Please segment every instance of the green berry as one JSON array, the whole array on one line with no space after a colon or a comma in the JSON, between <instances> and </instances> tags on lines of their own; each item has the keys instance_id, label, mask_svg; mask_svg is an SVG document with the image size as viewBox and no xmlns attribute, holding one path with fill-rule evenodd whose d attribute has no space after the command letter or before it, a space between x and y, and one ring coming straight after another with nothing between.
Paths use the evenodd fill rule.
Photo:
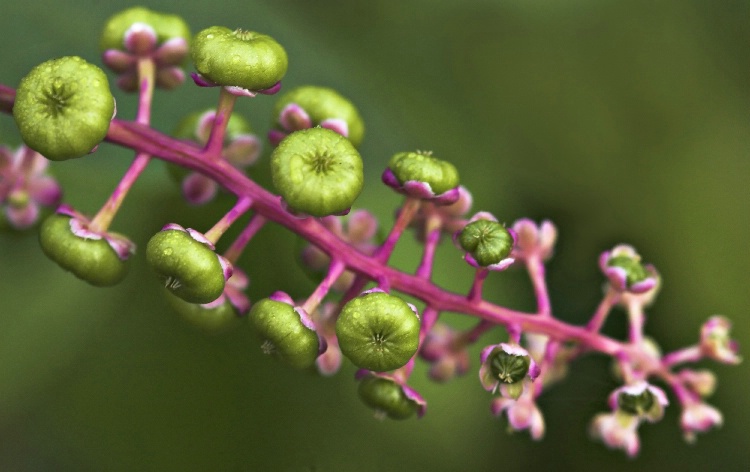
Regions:
<instances>
[{"instance_id":1,"label":"green berry","mask_svg":"<svg viewBox=\"0 0 750 472\"><path fill-rule=\"evenodd\" d=\"M173 294L190 303L204 304L214 301L223 293L225 285L225 270L215 252L205 244L194 239L186 231L176 230L163 230L152 237L148 243L146 251L147 261L152 268L164 281L165 285Z\"/></svg>"},{"instance_id":2,"label":"green berry","mask_svg":"<svg viewBox=\"0 0 750 472\"><path fill-rule=\"evenodd\" d=\"M161 43L174 38L182 38L189 42L191 35L189 28L182 18L176 15L152 11L143 7L133 7L117 13L109 18L105 24L100 40L100 50L114 49L125 50L123 42L126 31L135 23L143 23L153 28L157 36L157 43Z\"/></svg>"},{"instance_id":3,"label":"green berry","mask_svg":"<svg viewBox=\"0 0 750 472\"><path fill-rule=\"evenodd\" d=\"M286 93L279 99L274 108L274 116L278 117L283 109L290 104L294 103L300 106L309 116L313 127L320 125L324 120L339 119L347 123L348 131L348 138L355 147L359 146L364 136L364 122L358 111L350 101L331 88L316 86L300 86ZM273 125L278 129L284 131L283 126L278 122Z\"/></svg>"},{"instance_id":4,"label":"green berry","mask_svg":"<svg viewBox=\"0 0 750 472\"><path fill-rule=\"evenodd\" d=\"M129 267L128 260L123 261L104 238L98 239L82 238L72 233L70 224L71 217L59 214L53 214L42 222L40 230L40 244L44 254L64 269L71 272L77 277L95 286L111 286L120 282L128 272Z\"/></svg>"},{"instance_id":5,"label":"green berry","mask_svg":"<svg viewBox=\"0 0 750 472\"><path fill-rule=\"evenodd\" d=\"M629 414L641 416L646 414L654 408L655 400L651 391L647 389L638 394L631 394L622 392L618 395L617 400L618 407L620 410Z\"/></svg>"},{"instance_id":6,"label":"green berry","mask_svg":"<svg viewBox=\"0 0 750 472\"><path fill-rule=\"evenodd\" d=\"M343 308L336 323L336 333L342 353L358 367L378 372L394 370L406 364L416 352L419 344L420 320L410 306L398 297L379 291L373 291L352 299Z\"/></svg>"},{"instance_id":7,"label":"green berry","mask_svg":"<svg viewBox=\"0 0 750 472\"><path fill-rule=\"evenodd\" d=\"M501 224L495 221L483 219L478 219L466 225L461 231L458 237L458 241L462 248L472 255L472 256L480 266L488 266L496 264L505 259L510 255L514 243L514 239L507 229Z\"/></svg>"},{"instance_id":8,"label":"green berry","mask_svg":"<svg viewBox=\"0 0 750 472\"><path fill-rule=\"evenodd\" d=\"M220 25L201 30L195 37L190 52L196 69L202 76L219 85L226 86L235 86L254 91L270 88L282 79L286 72L288 64L287 55L282 46L269 36L255 32L238 29L234 31Z\"/></svg>"},{"instance_id":9,"label":"green berry","mask_svg":"<svg viewBox=\"0 0 750 472\"><path fill-rule=\"evenodd\" d=\"M320 342L317 334L302 322L300 315L291 304L265 298L255 303L250 311L249 318L256 331L263 342L262 347L265 352L274 356L295 368L302 369L311 367L320 353Z\"/></svg>"},{"instance_id":10,"label":"green berry","mask_svg":"<svg viewBox=\"0 0 750 472\"><path fill-rule=\"evenodd\" d=\"M416 402L406 397L401 386L389 379L375 376L369 376L362 379L359 384L358 391L359 396L366 405L375 410L383 413L390 418L398 420L406 419L415 414L419 408Z\"/></svg>"},{"instance_id":11,"label":"green berry","mask_svg":"<svg viewBox=\"0 0 750 472\"><path fill-rule=\"evenodd\" d=\"M114 111L114 99L110 91L106 75L101 69L78 57L70 56L48 61L36 66L21 82L17 91L13 114L23 140L28 146L51 160L63 160L80 157L92 151L106 136Z\"/></svg>"},{"instance_id":12,"label":"green berry","mask_svg":"<svg viewBox=\"0 0 750 472\"><path fill-rule=\"evenodd\" d=\"M295 132L286 137L273 152L271 159L272 182L291 209L310 215L320 217L347 212L362 190L364 181L362 159L357 151L349 140L335 132L324 128L312 128Z\"/></svg>"},{"instance_id":13,"label":"green berry","mask_svg":"<svg viewBox=\"0 0 750 472\"><path fill-rule=\"evenodd\" d=\"M403 152L394 155L389 162L388 166L402 186L406 181L414 181L423 182L429 184L435 195L439 195L458 186L459 184L459 175L457 169L451 163L432 157L430 153L414 152Z\"/></svg>"}]
</instances>

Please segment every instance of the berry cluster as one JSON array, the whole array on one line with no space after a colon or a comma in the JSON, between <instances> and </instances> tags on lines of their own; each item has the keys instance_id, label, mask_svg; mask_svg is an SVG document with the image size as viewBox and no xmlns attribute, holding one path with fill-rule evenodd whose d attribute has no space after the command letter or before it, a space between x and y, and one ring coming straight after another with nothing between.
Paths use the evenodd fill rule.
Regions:
<instances>
[{"instance_id":1,"label":"berry cluster","mask_svg":"<svg viewBox=\"0 0 750 472\"><path fill-rule=\"evenodd\" d=\"M470 214L473 199L454 165L425 151L396 152L382 174L382 182L405 198L390 229L379 231L378 221L364 209L351 210L364 185L363 164L358 148L364 136L364 123L355 105L330 88L307 85L283 93L277 102L268 139L271 146L271 176L276 195L259 186L243 172L258 159L262 143L246 119L232 112L237 98L278 94L289 63L285 49L269 36L251 31L214 26L193 35L180 17L137 7L118 13L107 21L100 42L104 64L117 74L117 87L138 94L138 111L134 121L115 120L116 105L104 71L76 56L44 61L21 80L17 91L0 85L0 110L11 111L25 145L15 151L0 147L0 203L4 225L19 230L32 227L50 209L39 228L42 251L59 266L95 286L113 286L125 277L136 244L109 228L134 182L154 157L171 163L170 173L190 205L209 202L220 188L236 197L236 204L205 232L169 222L147 242L145 256L172 307L188 321L210 331L233 329L246 318L257 334L261 350L291 367L335 374L345 357L357 367L358 396L382 418L404 419L425 414L427 401L408 384L418 358L429 364L429 377L443 383L472 369L467 349L489 330L501 325L508 337L483 348L476 371L494 414L506 417L512 430L528 430L534 440L543 437L546 423L536 400L549 386L565 377L569 363L591 351L612 356L622 386L610 394L609 411L596 416L591 423L592 436L633 456L639 451L638 426L660 420L669 401L666 392L653 381L666 385L682 408L681 427L686 439L722 424L722 413L702 400L713 392L715 381L711 372L679 366L709 358L727 364L740 363L737 344L730 337L730 322L718 315L704 323L697 344L664 355L656 342L644 335L645 309L655 300L662 278L652 265L644 264L634 248L623 244L601 254L599 265L607 282L604 296L586 326L573 326L553 317L545 276L545 263L553 255L557 232L552 222L521 219L506 227L487 211ZM306 299L296 300L281 290L251 304L244 292L249 278L236 264L249 241L269 221L286 227L307 241L300 258L319 284ZM104 140L135 150L135 159L110 197L91 218L63 203L60 185L47 173L47 160L74 159L95 151ZM188 54L196 71L190 75L198 87L219 87L218 107L189 114L169 137L150 128L154 88L174 89L184 81ZM511 267L525 268L536 293L537 312L524 313L484 301L482 285L491 272L502 272ZM435 251L446 235L466 261L476 271L467 294L452 293L431 282ZM423 246L422 260L412 275L387 265L398 241L411 228ZM614 340L599 331L616 305L628 312L628 339ZM461 332L438 320L448 310L478 319L474 327ZM253 213L236 239L217 252L223 234L248 213ZM403 294L419 301L419 306L404 301Z\"/></svg>"}]
</instances>

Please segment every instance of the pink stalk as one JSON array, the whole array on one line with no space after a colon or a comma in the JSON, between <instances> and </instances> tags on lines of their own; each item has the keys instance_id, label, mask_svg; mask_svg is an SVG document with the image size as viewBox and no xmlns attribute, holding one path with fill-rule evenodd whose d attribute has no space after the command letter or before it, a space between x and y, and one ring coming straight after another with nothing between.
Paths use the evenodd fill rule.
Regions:
<instances>
[{"instance_id":1,"label":"pink stalk","mask_svg":"<svg viewBox=\"0 0 750 472\"><path fill-rule=\"evenodd\" d=\"M435 252L440 238L441 232L440 220L434 220L438 223L435 225L429 225L430 218L427 225L428 231L425 243L424 251L421 263L416 272L416 276L421 278L430 279L432 272ZM430 226L436 226L433 228Z\"/></svg>"},{"instance_id":2,"label":"pink stalk","mask_svg":"<svg viewBox=\"0 0 750 472\"><path fill-rule=\"evenodd\" d=\"M548 291L546 283L545 268L543 261L535 251L534 255L526 260L526 267L533 285L537 302L537 309L540 316L551 316L551 308Z\"/></svg>"},{"instance_id":3,"label":"pink stalk","mask_svg":"<svg viewBox=\"0 0 750 472\"><path fill-rule=\"evenodd\" d=\"M224 257L231 262L235 263L244 250L246 246L253 237L266 223L266 218L259 214L255 214L245 228L225 252Z\"/></svg>"},{"instance_id":4,"label":"pink stalk","mask_svg":"<svg viewBox=\"0 0 750 472\"><path fill-rule=\"evenodd\" d=\"M489 273L490 272L486 269L477 268L474 278L472 286L466 298L471 302L479 302L482 298L483 284Z\"/></svg>"},{"instance_id":5,"label":"pink stalk","mask_svg":"<svg viewBox=\"0 0 750 472\"><path fill-rule=\"evenodd\" d=\"M252 207L254 201L249 197L240 197L234 206L209 230L204 234L206 238L214 244L216 244L221 237L231 226L235 221Z\"/></svg>"},{"instance_id":6,"label":"pink stalk","mask_svg":"<svg viewBox=\"0 0 750 472\"><path fill-rule=\"evenodd\" d=\"M107 231L129 191L150 161L150 154L141 151L136 153L135 159L109 198L92 220L89 227L93 231L102 233ZM138 60L138 79L140 84L138 109L136 117L136 122L143 125L149 125L151 114L151 105L153 97L155 77L155 64L149 56Z\"/></svg>"},{"instance_id":7,"label":"pink stalk","mask_svg":"<svg viewBox=\"0 0 750 472\"><path fill-rule=\"evenodd\" d=\"M328 273L301 307L310 315L319 305L323 299L329 292L333 284L344 271L346 269L346 265L341 261L337 259L333 259L329 267Z\"/></svg>"},{"instance_id":8,"label":"pink stalk","mask_svg":"<svg viewBox=\"0 0 750 472\"><path fill-rule=\"evenodd\" d=\"M217 159L221 154L227 125L231 116L232 112L237 96L230 93L223 87L220 87L220 95L215 117L209 137L204 148L205 153L209 159Z\"/></svg>"}]
</instances>

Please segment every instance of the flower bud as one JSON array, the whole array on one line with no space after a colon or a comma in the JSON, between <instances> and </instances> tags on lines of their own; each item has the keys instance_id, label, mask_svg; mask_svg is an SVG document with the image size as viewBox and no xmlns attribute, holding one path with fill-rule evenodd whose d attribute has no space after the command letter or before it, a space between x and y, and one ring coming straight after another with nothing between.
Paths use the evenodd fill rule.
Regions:
<instances>
[{"instance_id":1,"label":"flower bud","mask_svg":"<svg viewBox=\"0 0 750 472\"><path fill-rule=\"evenodd\" d=\"M639 381L616 389L611 395L609 401L610 407L614 410L646 420L650 422L655 422L661 419L664 413L664 409L669 403L665 393L661 389L654 386L645 381Z\"/></svg>"},{"instance_id":2,"label":"flower bud","mask_svg":"<svg viewBox=\"0 0 750 472\"><path fill-rule=\"evenodd\" d=\"M105 138L115 111L115 101L110 91L106 75L101 69L78 57L70 56L48 61L37 66L23 78L17 90L13 114L23 140L30 147L49 159L57 161L80 157L89 153Z\"/></svg>"},{"instance_id":3,"label":"flower bud","mask_svg":"<svg viewBox=\"0 0 750 472\"><path fill-rule=\"evenodd\" d=\"M739 364L743 359L738 355L739 347L738 342L730 338L729 334L731 327L731 322L725 317L717 315L712 317L704 323L701 329L700 348L704 355L719 362L727 364Z\"/></svg>"},{"instance_id":4,"label":"flower bud","mask_svg":"<svg viewBox=\"0 0 750 472\"><path fill-rule=\"evenodd\" d=\"M397 297L378 290L373 290L364 293L348 302L342 310L336 323L336 332L342 353L358 367L372 371L381 372L393 370L403 366L414 356L419 345L420 320L416 313L416 309Z\"/></svg>"},{"instance_id":5,"label":"flower bud","mask_svg":"<svg viewBox=\"0 0 750 472\"><path fill-rule=\"evenodd\" d=\"M297 369L302 369L312 366L321 352L325 351L325 345L314 330L314 326L308 315L302 310L284 301L277 301L267 297L255 303L250 311L249 319L262 341L262 349L266 354L270 354Z\"/></svg>"},{"instance_id":6,"label":"flower bud","mask_svg":"<svg viewBox=\"0 0 750 472\"><path fill-rule=\"evenodd\" d=\"M213 251L213 245L194 230L186 230L178 225L168 225L150 239L147 246L146 255L149 264L173 294L190 303L204 304L214 301L222 295L225 287L225 282L231 275L231 264Z\"/></svg>"},{"instance_id":7,"label":"flower bud","mask_svg":"<svg viewBox=\"0 0 750 472\"><path fill-rule=\"evenodd\" d=\"M323 128L313 128L295 132L284 139L274 151L271 158L271 169L274 186L291 210L318 217L347 213L363 188L364 177L361 157L350 141L337 133Z\"/></svg>"},{"instance_id":8,"label":"flower bud","mask_svg":"<svg viewBox=\"0 0 750 472\"><path fill-rule=\"evenodd\" d=\"M217 85L237 87L251 91L259 91L272 88L281 80L287 71L288 61L286 53L282 46L269 36L255 32L239 29L233 30L219 26L213 26L199 32L194 38L191 50L191 55L195 67L202 77Z\"/></svg>"},{"instance_id":9,"label":"flower bud","mask_svg":"<svg viewBox=\"0 0 750 472\"><path fill-rule=\"evenodd\" d=\"M599 262L601 269L608 278L615 289L621 292L627 291L638 294L644 293L655 288L658 283L658 275L652 266L645 266L641 264L640 257L633 247L626 245L618 245L610 251L606 251L601 254Z\"/></svg>"},{"instance_id":10,"label":"flower bud","mask_svg":"<svg viewBox=\"0 0 750 472\"><path fill-rule=\"evenodd\" d=\"M189 28L182 18L176 15L158 12L142 7L133 7L121 11L110 17L106 22L100 38L99 46L101 51L115 49L124 51L129 49L125 45L126 35L134 24L141 24L153 30L156 36L156 43L161 44L169 40L180 38L188 42L191 37Z\"/></svg>"}]
</instances>

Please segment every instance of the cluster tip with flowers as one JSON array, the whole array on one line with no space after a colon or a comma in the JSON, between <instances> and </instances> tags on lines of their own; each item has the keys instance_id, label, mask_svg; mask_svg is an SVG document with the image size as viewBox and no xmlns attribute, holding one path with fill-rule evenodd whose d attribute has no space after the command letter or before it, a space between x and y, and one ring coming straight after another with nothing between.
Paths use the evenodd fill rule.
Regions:
<instances>
[{"instance_id":1,"label":"cluster tip with flowers","mask_svg":"<svg viewBox=\"0 0 750 472\"><path fill-rule=\"evenodd\" d=\"M15 151L0 146L0 206L4 223L20 231L33 227L39 220L42 251L61 267L95 286L115 285L125 277L136 243L109 229L134 182L154 158L166 161L188 204L202 204L214 198L220 188L237 199L212 227L200 231L169 222L147 242L145 256L175 311L200 328L214 332L251 326L258 336L261 351L296 369L314 369L327 376L337 373L345 358L357 367L358 395L378 418L405 419L426 414L427 401L409 384L417 361L427 362L429 378L443 383L477 368L480 386L488 392L491 413L506 418L510 431L527 431L534 440L542 439L547 425L536 400L554 383L563 380L571 363L589 351L613 357L620 386L609 395L609 411L593 417L589 431L594 438L633 457L640 450L639 426L661 420L671 393L682 410L680 426L687 442L724 422L719 410L703 401L716 387L713 373L686 366L708 358L729 365L742 361L727 318L714 315L702 327L696 345L663 354L657 343L644 334L646 311L657 295L662 276L629 245L622 244L602 253L598 263L607 282L604 295L585 326L573 326L553 315L544 266L553 254L558 231L552 222L521 219L506 227L494 215L481 210L469 216L473 202L454 165L425 151L395 152L382 174L382 182L404 197L393 224L386 230L367 210L352 208L365 183L359 147L364 135L363 119L353 103L328 87L305 85L283 93L276 104L270 133L272 192L261 187L243 171L259 158L262 143L245 118L233 112L235 100L279 93L289 60L283 47L267 34L215 26L193 35L180 17L137 7L116 14L106 22L100 42L103 62L117 77L118 88L138 95L138 112L132 121L114 119L115 103L103 70L77 57L56 58L33 69L15 90L0 85L1 110L11 111L25 144ZM285 227L306 241L299 259L318 284L308 296L297 299L280 290L252 303L244 292L251 280L237 262L255 235L270 221ZM90 217L62 202L62 190L48 171L47 160L74 159L94 152L104 139L135 151L135 159L107 201ZM190 114L169 137L150 128L154 88L173 90L184 82L187 56L197 70L190 75L197 86L219 88L218 106ZM537 311L526 313L485 301L482 290L487 276L512 268L526 270L536 297ZM453 241L457 256L476 270L465 294L448 291L432 282L436 250L446 236ZM392 268L388 262L401 237L411 229L422 246L422 259L413 272ZM627 338L619 341L601 333L603 325L616 306L625 308L629 329ZM458 330L439 318L448 311L477 319L470 329ZM467 350L489 331L495 340L483 349L475 367ZM243 220L245 225L232 242L220 241L229 228Z\"/></svg>"}]
</instances>

